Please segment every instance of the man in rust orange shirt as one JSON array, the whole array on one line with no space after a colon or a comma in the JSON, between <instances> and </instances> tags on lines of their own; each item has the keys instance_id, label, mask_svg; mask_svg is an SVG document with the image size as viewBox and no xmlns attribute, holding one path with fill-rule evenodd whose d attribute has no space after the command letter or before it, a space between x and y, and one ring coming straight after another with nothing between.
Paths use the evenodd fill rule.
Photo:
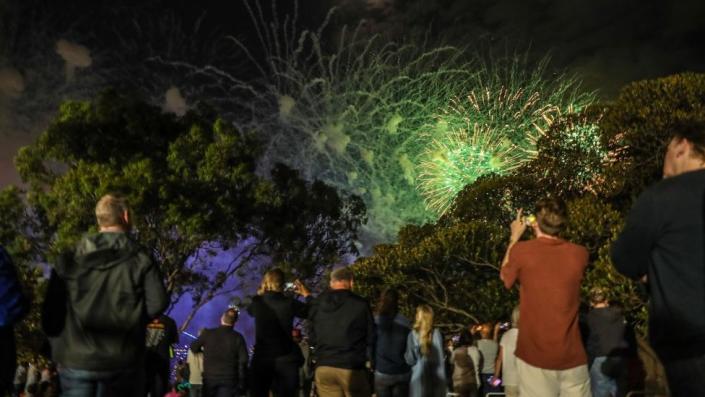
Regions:
<instances>
[{"instance_id":1,"label":"man in rust orange shirt","mask_svg":"<svg viewBox=\"0 0 705 397\"><path fill-rule=\"evenodd\" d=\"M510 243L501 268L500 277L508 289L518 282L520 294L520 316L522 322L515 351L519 381L519 394L523 397L589 397L591 393L586 354L582 343L578 322L578 313L580 301L580 286L588 260L588 252L585 247L568 242L558 237L566 221L566 210L564 202L554 199L539 200L536 206L535 219L524 220L520 209L511 226ZM532 228L536 238L526 241L518 242L528 226Z\"/></svg>"}]
</instances>

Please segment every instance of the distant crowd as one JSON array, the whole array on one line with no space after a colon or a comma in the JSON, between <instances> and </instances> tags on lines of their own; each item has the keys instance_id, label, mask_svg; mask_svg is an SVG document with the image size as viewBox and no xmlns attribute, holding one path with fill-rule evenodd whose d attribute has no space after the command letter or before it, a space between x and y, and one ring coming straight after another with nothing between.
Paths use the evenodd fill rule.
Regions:
<instances>
[{"instance_id":1,"label":"distant crowd","mask_svg":"<svg viewBox=\"0 0 705 397\"><path fill-rule=\"evenodd\" d=\"M518 285L520 302L507 323L468 324L455 334L443 336L432 306L421 301L411 322L399 313L400 289L385 289L375 307L354 292L354 274L348 266L335 269L330 275L328 289L314 297L301 281L286 282L284 271L274 268L265 274L258 293L244 309L255 319L255 350L250 356L244 338L234 328L240 314L238 307L225 310L215 327L203 330L191 345L186 362L177 363L175 380L170 377L171 349L178 337L174 321L164 314L169 302L162 274L150 254L130 237L131 213L125 198L106 194L94 208L100 232L84 236L73 250L56 259L46 290L40 323L49 341L49 364L39 371L37 362L17 365L13 328L29 310L10 257L0 246L0 395L31 396L203 396L212 397L255 396L387 397L495 396L550 397L624 396L630 391L629 369L636 352L621 310L609 302L610 291L596 287L590 291L590 310L581 316L581 284L591 256L585 247L560 238L570 215L562 201L553 196L539 201L530 215L519 209L510 226L508 246L498 275L508 290ZM705 396L705 164L705 131L695 126L683 126L674 131L664 156L663 180L641 193L611 249L612 263L619 272L645 285L649 297L649 339L665 368L671 396ZM303 329L295 328L296 319L305 320ZM524 238L529 229L533 238Z\"/></svg>"}]
</instances>

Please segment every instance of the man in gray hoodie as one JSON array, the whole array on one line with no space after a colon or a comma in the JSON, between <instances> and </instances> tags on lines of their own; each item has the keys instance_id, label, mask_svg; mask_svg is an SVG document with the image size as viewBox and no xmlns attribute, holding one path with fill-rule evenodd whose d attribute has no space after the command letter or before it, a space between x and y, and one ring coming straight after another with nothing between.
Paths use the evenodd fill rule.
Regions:
<instances>
[{"instance_id":1,"label":"man in gray hoodie","mask_svg":"<svg viewBox=\"0 0 705 397\"><path fill-rule=\"evenodd\" d=\"M145 327L148 321L161 313L169 302L161 274L149 254L130 237L130 213L125 199L114 195L106 195L99 200L95 211L100 233L84 236L73 252L63 255L56 264L48 289L43 321L45 330L50 337L53 359L60 365L60 378L64 396L141 396L144 381Z\"/></svg>"}]
</instances>

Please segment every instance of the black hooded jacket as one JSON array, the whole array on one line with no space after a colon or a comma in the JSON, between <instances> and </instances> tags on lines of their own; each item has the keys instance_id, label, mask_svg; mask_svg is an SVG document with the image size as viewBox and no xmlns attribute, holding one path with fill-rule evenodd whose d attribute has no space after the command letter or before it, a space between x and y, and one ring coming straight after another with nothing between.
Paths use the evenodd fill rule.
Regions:
<instances>
[{"instance_id":1,"label":"black hooded jacket","mask_svg":"<svg viewBox=\"0 0 705 397\"><path fill-rule=\"evenodd\" d=\"M42 318L43 328L50 338L53 360L65 368L104 371L128 369L143 364L145 349L145 327L148 320L160 314L168 305L168 298L161 275L156 265L140 246L124 233L100 233L83 237L77 246L75 252L62 256L56 265L49 283ZM86 311L86 302L100 302L109 307L92 307ZM107 277L91 276L110 272Z\"/></svg>"},{"instance_id":2,"label":"black hooded jacket","mask_svg":"<svg viewBox=\"0 0 705 397\"><path fill-rule=\"evenodd\" d=\"M374 319L368 301L348 290L328 290L314 300L309 313L311 328L309 336L309 342L314 348L314 355L317 365L348 369L364 369L367 361L373 362L376 337Z\"/></svg>"}]
</instances>

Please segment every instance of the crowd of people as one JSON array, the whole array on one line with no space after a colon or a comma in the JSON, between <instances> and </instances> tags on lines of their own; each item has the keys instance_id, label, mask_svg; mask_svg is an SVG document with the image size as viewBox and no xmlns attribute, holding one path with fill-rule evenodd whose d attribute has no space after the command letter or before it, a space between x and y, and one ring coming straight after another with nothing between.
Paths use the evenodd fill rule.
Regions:
<instances>
[{"instance_id":1,"label":"crowd of people","mask_svg":"<svg viewBox=\"0 0 705 397\"><path fill-rule=\"evenodd\" d=\"M130 211L124 198L108 194L98 201L95 212L100 232L83 237L74 251L61 256L53 266L42 310L42 327L50 342L50 356L57 369L49 367L38 376L34 366L16 365L13 327L29 309L6 250L0 250L0 394L82 396L186 396L229 397L248 394L255 397L311 395L324 397L389 396L483 396L494 393L521 397L570 396L621 396L626 393L625 370L630 352L623 313L607 299L607 291L596 287L590 291L590 311L581 317L581 283L590 258L587 248L560 237L569 216L564 203L555 198L540 199L531 217L519 210L511 225L508 247L500 268L500 278L508 290L518 284L520 300L508 323L469 325L449 338L444 338L431 306L420 303L411 322L399 313L399 291L385 290L374 310L367 299L354 293L354 274L348 266L332 271L328 289L314 297L299 280L288 294L284 272L276 268L266 273L256 297L245 309L255 319L255 347L251 358L243 336L234 329L240 311L230 307L224 312L217 327L203 330L191 345L187 363L178 363L176 382L169 383L170 347L179 340L174 322L163 314L169 301L159 268L145 250L130 238ZM672 396L693 396L705 394L705 318L700 311L705 303L705 130L690 125L675 130L664 159L664 180L645 191L637 200L611 251L615 269L647 285L650 297L650 342L663 363ZM294 327L295 319L306 320L305 334ZM523 239L529 228L534 238Z\"/></svg>"}]
</instances>

